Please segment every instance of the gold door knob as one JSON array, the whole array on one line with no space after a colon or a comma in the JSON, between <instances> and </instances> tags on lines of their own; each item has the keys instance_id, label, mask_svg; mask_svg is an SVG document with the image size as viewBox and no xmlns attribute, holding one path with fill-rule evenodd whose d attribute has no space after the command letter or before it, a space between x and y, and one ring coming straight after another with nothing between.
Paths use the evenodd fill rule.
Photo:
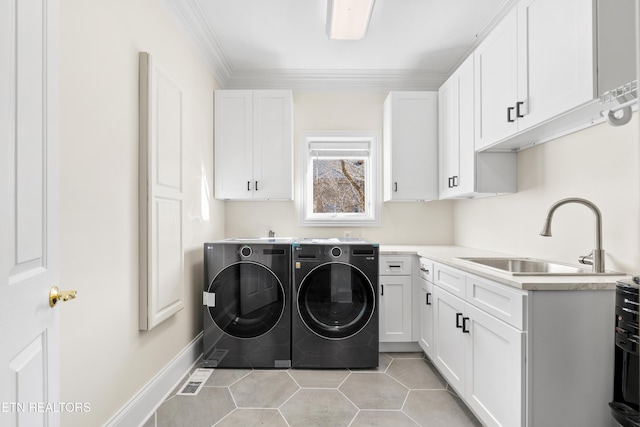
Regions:
<instances>
[{"instance_id":1,"label":"gold door knob","mask_svg":"<svg viewBox=\"0 0 640 427\"><path fill-rule=\"evenodd\" d=\"M52 308L60 301L66 302L68 300L76 298L77 292L76 290L72 290L60 291L58 287L54 286L50 288L49 300L49 304Z\"/></svg>"}]
</instances>

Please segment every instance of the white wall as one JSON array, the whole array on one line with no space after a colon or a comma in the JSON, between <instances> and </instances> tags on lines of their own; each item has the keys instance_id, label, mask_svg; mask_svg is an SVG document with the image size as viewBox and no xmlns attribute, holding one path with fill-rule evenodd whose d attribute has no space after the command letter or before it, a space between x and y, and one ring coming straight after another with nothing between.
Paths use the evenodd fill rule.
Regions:
<instances>
[{"instance_id":1,"label":"white wall","mask_svg":"<svg viewBox=\"0 0 640 427\"><path fill-rule=\"evenodd\" d=\"M90 402L91 412L82 414L62 414L62 426L102 426L186 346L201 330L201 307L197 304L202 285L202 242L224 237L224 203L209 198L210 219L205 220L200 196L203 183L213 190L213 92L217 84L160 2L153 0L119 0L101 1L63 0L61 4L61 113L60 118L61 204L61 288L78 290L78 298L61 309L61 399L67 402ZM148 51L184 91L184 112L185 252L185 309L150 332L138 331L138 51Z\"/></svg>"},{"instance_id":2,"label":"white wall","mask_svg":"<svg viewBox=\"0 0 640 427\"><path fill-rule=\"evenodd\" d=\"M582 197L594 202L601 210L603 221L603 246L606 252L606 269L638 274L640 269L640 144L638 133L638 118L635 112L632 122L622 127L613 127L605 123L518 153L518 190L516 194L484 199L457 201L454 206L454 242L460 245L577 264L578 256L588 254L594 246L594 215L583 205L564 205L555 212L552 224L552 237L539 236L548 209L554 202L567 197Z\"/></svg>"},{"instance_id":3,"label":"white wall","mask_svg":"<svg viewBox=\"0 0 640 427\"><path fill-rule=\"evenodd\" d=\"M383 103L388 93L340 93L294 92L294 162L295 202L225 202L226 220L225 233L227 237L245 237L266 236L269 230L274 230L279 237L343 237L345 232L350 232L352 237L361 237L384 244L451 244L453 238L452 217L452 201L384 203L382 211L382 225L377 227L300 227L300 198L301 190L299 137L301 131L335 130L356 131L378 131L382 137L383 113Z\"/></svg>"}]
</instances>

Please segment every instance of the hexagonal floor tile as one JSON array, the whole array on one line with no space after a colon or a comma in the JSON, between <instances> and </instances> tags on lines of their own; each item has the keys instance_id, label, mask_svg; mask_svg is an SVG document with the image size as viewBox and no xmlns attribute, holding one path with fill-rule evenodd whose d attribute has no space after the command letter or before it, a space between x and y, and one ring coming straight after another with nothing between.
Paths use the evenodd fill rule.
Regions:
<instances>
[{"instance_id":1,"label":"hexagonal floor tile","mask_svg":"<svg viewBox=\"0 0 640 427\"><path fill-rule=\"evenodd\" d=\"M361 409L401 409L403 403L409 391L408 389L384 373L357 373L353 372L339 388L349 399Z\"/></svg>"},{"instance_id":2,"label":"hexagonal floor tile","mask_svg":"<svg viewBox=\"0 0 640 427\"><path fill-rule=\"evenodd\" d=\"M360 411L354 420L350 425L350 427L385 427L389 426L398 427L415 427L419 425L409 418L407 415L400 411Z\"/></svg>"},{"instance_id":3,"label":"hexagonal floor tile","mask_svg":"<svg viewBox=\"0 0 640 427\"><path fill-rule=\"evenodd\" d=\"M385 372L389 365L392 361L392 357L385 353L379 353L379 365L377 368L363 369L352 369L353 372Z\"/></svg>"},{"instance_id":4,"label":"hexagonal floor tile","mask_svg":"<svg viewBox=\"0 0 640 427\"><path fill-rule=\"evenodd\" d=\"M444 390L411 390L402 411L421 425L425 426L442 427L458 427L481 426L469 410L460 400L460 399L448 391Z\"/></svg>"},{"instance_id":5,"label":"hexagonal floor tile","mask_svg":"<svg viewBox=\"0 0 640 427\"><path fill-rule=\"evenodd\" d=\"M341 393L334 389L301 389L279 409L291 427L295 427L299 426L304 427L348 426L358 412L358 409L350 402Z\"/></svg>"},{"instance_id":6,"label":"hexagonal floor tile","mask_svg":"<svg viewBox=\"0 0 640 427\"><path fill-rule=\"evenodd\" d=\"M238 406L247 408L277 408L299 389L298 385L296 384L286 371L253 371L230 387L230 390Z\"/></svg>"},{"instance_id":7,"label":"hexagonal floor tile","mask_svg":"<svg viewBox=\"0 0 640 427\"><path fill-rule=\"evenodd\" d=\"M172 426L210 427L235 409L235 405L231 396L227 388L205 387L195 396L175 396L163 403L157 411L157 427Z\"/></svg>"},{"instance_id":8,"label":"hexagonal floor tile","mask_svg":"<svg viewBox=\"0 0 640 427\"><path fill-rule=\"evenodd\" d=\"M342 370L290 370L289 373L294 379L300 387L307 388L337 388L349 376L350 372L344 369Z\"/></svg>"},{"instance_id":9,"label":"hexagonal floor tile","mask_svg":"<svg viewBox=\"0 0 640 427\"><path fill-rule=\"evenodd\" d=\"M287 423L277 409L237 409L216 425L216 427L259 426L284 427L288 427Z\"/></svg>"},{"instance_id":10,"label":"hexagonal floor tile","mask_svg":"<svg viewBox=\"0 0 640 427\"><path fill-rule=\"evenodd\" d=\"M436 372L434 368L423 359L394 359L385 373L391 376L410 389L444 389L446 384L440 375Z\"/></svg>"},{"instance_id":11,"label":"hexagonal floor tile","mask_svg":"<svg viewBox=\"0 0 640 427\"><path fill-rule=\"evenodd\" d=\"M220 369L216 368L212 373L208 379L205 385L208 386L220 386L225 387L230 386L253 371L250 369Z\"/></svg>"}]
</instances>

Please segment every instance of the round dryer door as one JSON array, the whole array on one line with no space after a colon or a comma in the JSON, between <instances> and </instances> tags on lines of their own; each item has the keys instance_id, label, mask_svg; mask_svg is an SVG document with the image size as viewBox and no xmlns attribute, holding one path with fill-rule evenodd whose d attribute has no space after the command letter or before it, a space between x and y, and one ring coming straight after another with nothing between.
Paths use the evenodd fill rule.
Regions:
<instances>
[{"instance_id":1,"label":"round dryer door","mask_svg":"<svg viewBox=\"0 0 640 427\"><path fill-rule=\"evenodd\" d=\"M222 270L214 279L209 287L208 292L215 294L215 307L208 308L211 318L220 329L229 335L239 338L256 338L270 331L279 321L284 312L285 304L285 297L283 285L271 270L260 264L249 262L241 262L231 265Z\"/></svg>"},{"instance_id":2,"label":"round dryer door","mask_svg":"<svg viewBox=\"0 0 640 427\"><path fill-rule=\"evenodd\" d=\"M299 286L297 299L299 315L308 328L321 337L332 339L343 339L352 336L361 330L367 325L375 310L375 291L371 283L363 273L352 265L341 263L328 263L317 267L304 278Z\"/></svg>"}]
</instances>

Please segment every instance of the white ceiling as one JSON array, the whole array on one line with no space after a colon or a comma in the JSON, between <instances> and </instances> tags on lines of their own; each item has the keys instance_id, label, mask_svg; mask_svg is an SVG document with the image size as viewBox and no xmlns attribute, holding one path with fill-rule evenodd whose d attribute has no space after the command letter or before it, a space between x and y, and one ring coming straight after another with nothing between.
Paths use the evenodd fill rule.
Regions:
<instances>
[{"instance_id":1,"label":"white ceiling","mask_svg":"<svg viewBox=\"0 0 640 427\"><path fill-rule=\"evenodd\" d=\"M223 88L289 88L301 90L412 90L437 88L513 4L515 0L376 0L366 39L357 41L331 41L325 34L326 0L164 0L178 21L204 55L206 63Z\"/></svg>"}]
</instances>

